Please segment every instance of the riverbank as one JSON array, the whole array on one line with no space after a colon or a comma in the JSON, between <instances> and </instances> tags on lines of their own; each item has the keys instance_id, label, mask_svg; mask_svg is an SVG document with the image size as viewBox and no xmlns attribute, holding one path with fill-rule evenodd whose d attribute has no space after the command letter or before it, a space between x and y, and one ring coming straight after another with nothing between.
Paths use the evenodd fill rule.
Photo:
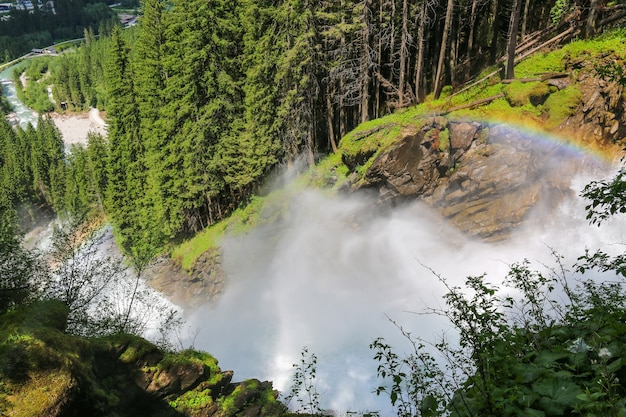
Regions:
<instances>
[{"instance_id":1,"label":"riverbank","mask_svg":"<svg viewBox=\"0 0 626 417\"><path fill-rule=\"evenodd\" d=\"M86 144L89 132L97 133L106 136L106 125L103 119L101 118L100 113L97 109L91 109L89 113L67 114L55 113L57 112L50 113L51 118L60 131L64 141L67 145L78 144Z\"/></svg>"}]
</instances>

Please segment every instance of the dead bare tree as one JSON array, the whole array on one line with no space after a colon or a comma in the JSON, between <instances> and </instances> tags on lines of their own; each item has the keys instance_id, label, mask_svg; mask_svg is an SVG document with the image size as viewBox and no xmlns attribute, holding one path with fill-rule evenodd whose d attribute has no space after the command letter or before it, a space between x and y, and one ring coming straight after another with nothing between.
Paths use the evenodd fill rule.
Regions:
<instances>
[{"instance_id":1,"label":"dead bare tree","mask_svg":"<svg viewBox=\"0 0 626 417\"><path fill-rule=\"evenodd\" d=\"M505 79L511 79L515 78L514 73L514 64L516 52L517 38L517 31L519 24L522 0L515 0L510 20L508 35L507 52L507 60L505 72Z\"/></svg>"},{"instance_id":2,"label":"dead bare tree","mask_svg":"<svg viewBox=\"0 0 626 417\"><path fill-rule=\"evenodd\" d=\"M434 98L438 99L442 91L444 78L444 65L449 35L451 28L452 18L453 16L454 0L448 0L447 5L443 31L441 45L435 79L434 90Z\"/></svg>"}]
</instances>

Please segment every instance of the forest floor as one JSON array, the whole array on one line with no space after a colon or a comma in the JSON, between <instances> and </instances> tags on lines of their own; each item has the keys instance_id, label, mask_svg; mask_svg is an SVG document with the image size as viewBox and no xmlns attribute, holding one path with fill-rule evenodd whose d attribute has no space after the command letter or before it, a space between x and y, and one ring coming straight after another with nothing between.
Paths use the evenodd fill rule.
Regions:
<instances>
[{"instance_id":1,"label":"forest floor","mask_svg":"<svg viewBox=\"0 0 626 417\"><path fill-rule=\"evenodd\" d=\"M106 136L106 126L97 109L92 109L87 113L62 114L54 112L49 114L62 134L64 142L68 145L77 144L87 144L88 132L94 132Z\"/></svg>"}]
</instances>

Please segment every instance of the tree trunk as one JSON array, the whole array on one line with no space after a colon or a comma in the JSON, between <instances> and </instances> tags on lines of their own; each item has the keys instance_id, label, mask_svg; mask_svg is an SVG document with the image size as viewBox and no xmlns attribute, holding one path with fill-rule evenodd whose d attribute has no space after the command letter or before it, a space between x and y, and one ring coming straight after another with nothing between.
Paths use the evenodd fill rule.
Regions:
<instances>
[{"instance_id":1,"label":"tree trunk","mask_svg":"<svg viewBox=\"0 0 626 417\"><path fill-rule=\"evenodd\" d=\"M327 119L329 140L331 147L333 153L337 153L337 146L334 131L334 116L333 118L334 112L331 96L334 95L334 89L331 94L331 91L327 92ZM329 88L330 91L330 85Z\"/></svg>"},{"instance_id":2,"label":"tree trunk","mask_svg":"<svg viewBox=\"0 0 626 417\"><path fill-rule=\"evenodd\" d=\"M451 85L455 85L456 81L456 65L458 61L458 53L460 44L461 30L459 30L459 26L461 23L458 18L456 15L453 19L453 24L456 17L457 25L451 24L451 33L454 34L450 47L449 59L448 60L450 81Z\"/></svg>"},{"instance_id":3,"label":"tree trunk","mask_svg":"<svg viewBox=\"0 0 626 417\"><path fill-rule=\"evenodd\" d=\"M505 79L511 79L515 78L514 72L514 68L515 52L517 41L517 29L519 25L519 20L521 9L521 4L522 0L515 0L513 10L511 15L509 29L508 33L507 56L507 60L505 72Z\"/></svg>"},{"instance_id":4,"label":"tree trunk","mask_svg":"<svg viewBox=\"0 0 626 417\"><path fill-rule=\"evenodd\" d=\"M423 76L424 48L424 36L426 17L426 10L427 0L422 0L420 15L420 22L418 30L417 46L418 50L415 67L415 96L418 103L422 102L424 98L424 87L422 82Z\"/></svg>"},{"instance_id":5,"label":"tree trunk","mask_svg":"<svg viewBox=\"0 0 626 417\"><path fill-rule=\"evenodd\" d=\"M340 70L339 83L339 104L338 102L339 110L339 139L343 138L347 132L346 123L346 115L345 113L343 96L345 89L345 79L344 72ZM345 27L345 1L343 0L341 2L341 22L343 27ZM341 34L340 47L343 54L346 49L346 43L345 32Z\"/></svg>"},{"instance_id":6,"label":"tree trunk","mask_svg":"<svg viewBox=\"0 0 626 417\"><path fill-rule=\"evenodd\" d=\"M454 0L448 0L444 25L437 69L435 78L434 93L434 98L438 99L441 93L442 87L443 89L444 67L445 57L450 29L454 4Z\"/></svg>"},{"instance_id":7,"label":"tree trunk","mask_svg":"<svg viewBox=\"0 0 626 417\"><path fill-rule=\"evenodd\" d=\"M363 15L362 50L363 48L361 59L361 88L360 123L365 122L369 120L369 105L370 63L369 45L370 39L370 21L369 17L371 2L371 0L366 0Z\"/></svg>"},{"instance_id":8,"label":"tree trunk","mask_svg":"<svg viewBox=\"0 0 626 417\"><path fill-rule=\"evenodd\" d=\"M405 90L405 83L407 67L408 41L408 0L403 0L402 19L402 27L400 51L400 65L399 84L398 93L399 107L403 107L405 103L405 98L404 94Z\"/></svg>"},{"instance_id":9,"label":"tree trunk","mask_svg":"<svg viewBox=\"0 0 626 417\"><path fill-rule=\"evenodd\" d=\"M467 45L466 60L468 63L471 62L471 55L473 47L476 17L477 12L478 0L472 0L472 6L470 16L470 23L469 21L470 28ZM467 73L469 74L469 70Z\"/></svg>"},{"instance_id":10,"label":"tree trunk","mask_svg":"<svg viewBox=\"0 0 626 417\"><path fill-rule=\"evenodd\" d=\"M394 64L393 58L395 54L395 43L396 35L395 22L396 4L395 0L390 0L391 7L391 11L389 21L390 28L389 31L390 36L389 41L389 56L391 71L389 77L388 76L389 81L393 82L393 71L395 67L395 62Z\"/></svg>"},{"instance_id":11,"label":"tree trunk","mask_svg":"<svg viewBox=\"0 0 626 417\"><path fill-rule=\"evenodd\" d=\"M524 6L524 10L522 22L521 32L520 39L523 40L526 34L528 15L530 7L530 1L532 0L525 0Z\"/></svg>"},{"instance_id":12,"label":"tree trunk","mask_svg":"<svg viewBox=\"0 0 626 417\"><path fill-rule=\"evenodd\" d=\"M586 24L585 35L586 38L590 38L595 34L596 26L596 18L598 7L599 0L591 0L590 8Z\"/></svg>"},{"instance_id":13,"label":"tree trunk","mask_svg":"<svg viewBox=\"0 0 626 417\"><path fill-rule=\"evenodd\" d=\"M313 131L313 126L308 129L306 142L307 158L308 166L312 168L315 164L315 149L314 143L315 141Z\"/></svg>"},{"instance_id":14,"label":"tree trunk","mask_svg":"<svg viewBox=\"0 0 626 417\"><path fill-rule=\"evenodd\" d=\"M492 14L493 18L492 35L491 43L490 48L490 63L493 64L495 63L498 55L498 44L500 25L500 4L499 0L493 0Z\"/></svg>"},{"instance_id":15,"label":"tree trunk","mask_svg":"<svg viewBox=\"0 0 626 417\"><path fill-rule=\"evenodd\" d=\"M381 33L384 25L383 24L384 9L383 8L384 2L381 1L379 5L379 31L377 47L377 76L374 81L375 93L375 101L374 118L380 117L381 93L381 88L379 79L382 77L381 71L382 65L383 37Z\"/></svg>"}]
</instances>

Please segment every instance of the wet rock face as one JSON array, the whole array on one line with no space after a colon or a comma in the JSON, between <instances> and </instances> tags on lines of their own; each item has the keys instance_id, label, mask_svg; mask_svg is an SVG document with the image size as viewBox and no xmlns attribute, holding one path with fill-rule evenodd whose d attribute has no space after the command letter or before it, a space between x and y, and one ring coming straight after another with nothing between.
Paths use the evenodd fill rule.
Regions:
<instances>
[{"instance_id":1,"label":"wet rock face","mask_svg":"<svg viewBox=\"0 0 626 417\"><path fill-rule=\"evenodd\" d=\"M352 185L351 190L364 189L377 189L380 201L386 203L416 199L421 199L437 210L454 225L471 236L475 236L491 241L505 239L509 231L526 221L531 210L541 204L553 208L562 197L570 192L568 180L575 163L559 158L559 146L537 148L521 133L503 125L487 126L472 122L448 122L444 125L428 125L419 132L407 135L395 145L377 157L361 182ZM441 149L441 142L426 132L442 132L449 129L449 147ZM570 171L569 175L563 175L564 171Z\"/></svg>"},{"instance_id":2,"label":"wet rock face","mask_svg":"<svg viewBox=\"0 0 626 417\"><path fill-rule=\"evenodd\" d=\"M595 68L590 68L584 58L570 58L566 63L566 69L577 72L576 80L580 86L582 99L575 113L565 121L561 127L575 129L581 137L592 139L599 144L608 140L613 141L626 137L626 96L624 87L615 81L598 77ZM614 58L613 54L607 53L605 57L598 58L597 66L603 66L612 63Z\"/></svg>"},{"instance_id":3,"label":"wet rock face","mask_svg":"<svg viewBox=\"0 0 626 417\"><path fill-rule=\"evenodd\" d=\"M362 187L378 187L383 200L392 199L401 196L411 196L421 194L427 191L433 182L439 178L439 173L437 169L441 156L436 152L430 150L431 144L425 141L423 131L403 138L395 147L377 157L365 175Z\"/></svg>"},{"instance_id":4,"label":"wet rock face","mask_svg":"<svg viewBox=\"0 0 626 417\"><path fill-rule=\"evenodd\" d=\"M146 274L148 283L154 288L160 291L174 303L183 307L194 307L206 304L223 292L225 283L220 252L216 249L205 252L195 263L191 271L185 271L170 258L159 258Z\"/></svg>"}]
</instances>

